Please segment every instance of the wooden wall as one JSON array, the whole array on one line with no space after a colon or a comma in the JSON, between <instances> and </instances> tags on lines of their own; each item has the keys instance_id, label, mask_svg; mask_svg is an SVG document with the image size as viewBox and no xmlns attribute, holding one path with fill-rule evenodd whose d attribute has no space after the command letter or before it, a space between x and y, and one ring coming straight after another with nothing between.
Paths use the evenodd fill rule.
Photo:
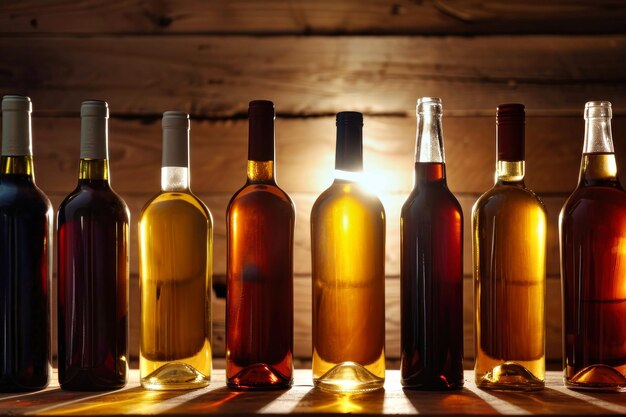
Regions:
<instances>
[{"instance_id":1,"label":"wooden wall","mask_svg":"<svg viewBox=\"0 0 626 417\"><path fill-rule=\"evenodd\" d=\"M192 117L192 189L209 205L215 221L214 338L218 354L223 354L225 248L225 209L230 197L244 182L247 145L246 109L249 99L268 98L277 104L277 172L279 184L292 195L297 207L296 258L296 356L310 357L310 266L309 213L315 197L331 183L334 154L334 112L354 109L365 113L365 166L383 201L388 216L387 279L387 351L390 358L399 357L399 210L411 187L415 130L414 109L416 97L437 96L443 99L446 156L450 186L462 204L465 217L465 309L466 357L473 358L471 269L469 221L472 204L493 183L495 106L504 102L521 102L527 105L527 184L541 196L549 212L548 257L547 358L558 362L561 354L561 332L557 221L560 208L576 184L583 138L582 106L590 99L608 99L614 103L614 136L619 165L626 168L626 4L605 0L524 1L486 0L269 1L235 0L229 2L168 0L146 2L123 0L27 0L0 3L0 94L28 94L34 101L34 144L37 180L56 206L75 185L78 159L80 101L91 98L108 100L111 108L110 139L112 185L126 200L132 211L132 354L138 354L138 311L136 223L142 205L158 190L161 143L159 114L168 109L186 110Z\"/></svg>"}]
</instances>

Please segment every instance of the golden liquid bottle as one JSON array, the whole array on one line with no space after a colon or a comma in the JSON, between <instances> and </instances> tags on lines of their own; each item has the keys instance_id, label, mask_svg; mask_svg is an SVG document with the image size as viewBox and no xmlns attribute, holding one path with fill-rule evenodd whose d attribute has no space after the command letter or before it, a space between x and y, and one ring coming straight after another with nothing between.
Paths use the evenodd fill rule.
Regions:
<instances>
[{"instance_id":1,"label":"golden liquid bottle","mask_svg":"<svg viewBox=\"0 0 626 417\"><path fill-rule=\"evenodd\" d=\"M476 353L475 374L477 387L489 389L533 391L543 389L545 377L545 319L544 314L546 235L546 212L541 200L524 185L524 106L519 104L506 104L498 107L497 120L497 153L496 182L494 187L481 196L474 206L472 216L476 326L475 331Z\"/></svg>"},{"instance_id":2,"label":"golden liquid bottle","mask_svg":"<svg viewBox=\"0 0 626 417\"><path fill-rule=\"evenodd\" d=\"M385 212L378 198L365 190L366 185L358 182L362 169L362 114L354 112L342 112L337 114L336 180L316 201L311 212L313 334L313 352L312 367L315 386L328 391L345 392L357 392L377 389L383 386L385 375L385 304L384 291L385 271Z\"/></svg>"},{"instance_id":3,"label":"golden liquid bottle","mask_svg":"<svg viewBox=\"0 0 626 417\"><path fill-rule=\"evenodd\" d=\"M189 165L188 161L189 127L188 114L180 112L165 112L163 116L163 155L161 192L148 202L143 209L139 220L141 317L140 376L142 386L149 389L160 390L192 389L209 385L211 370L211 341L212 218L207 208L189 189Z\"/></svg>"}]
</instances>

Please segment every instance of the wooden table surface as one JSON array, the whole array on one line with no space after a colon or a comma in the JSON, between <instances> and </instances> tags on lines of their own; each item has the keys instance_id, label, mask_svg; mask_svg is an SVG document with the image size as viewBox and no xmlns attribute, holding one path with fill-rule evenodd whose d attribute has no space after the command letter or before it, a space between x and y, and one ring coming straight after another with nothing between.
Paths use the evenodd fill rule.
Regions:
<instances>
[{"instance_id":1,"label":"wooden table surface","mask_svg":"<svg viewBox=\"0 0 626 417\"><path fill-rule=\"evenodd\" d=\"M0 395L0 415L100 415L104 416L161 414L176 415L209 414L213 416L240 414L256 414L275 415L288 413L312 415L350 413L373 415L413 414L428 415L490 415L497 414L520 415L561 415L626 414L626 394L574 392L562 386L561 372L548 372L546 389L536 393L516 393L488 392L477 389L473 382L473 371L465 372L466 385L462 391L452 392L419 392L402 390L399 381L399 370L387 370L387 380L384 390L356 395L335 395L313 389L310 370L296 370L294 387L288 391L268 392L234 392L225 387L223 370L214 371L211 385L202 390L158 392L143 390L138 383L138 370L131 370L129 385L123 389L112 392L82 393L61 391L56 382L56 373L49 388L40 392Z\"/></svg>"}]
</instances>

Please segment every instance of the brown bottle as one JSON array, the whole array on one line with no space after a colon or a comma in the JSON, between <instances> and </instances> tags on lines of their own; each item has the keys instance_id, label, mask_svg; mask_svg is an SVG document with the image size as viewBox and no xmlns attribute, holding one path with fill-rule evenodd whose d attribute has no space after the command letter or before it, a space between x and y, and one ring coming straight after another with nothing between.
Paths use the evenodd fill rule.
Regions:
<instances>
[{"instance_id":1,"label":"brown bottle","mask_svg":"<svg viewBox=\"0 0 626 417\"><path fill-rule=\"evenodd\" d=\"M227 233L226 374L229 387L243 390L288 388L292 385L293 363L293 244L295 217L294 205L288 195L278 187L275 181L274 152L274 105L271 101L257 100L249 103L249 151L247 169L247 183L232 197L227 210Z\"/></svg>"},{"instance_id":2,"label":"brown bottle","mask_svg":"<svg viewBox=\"0 0 626 417\"><path fill-rule=\"evenodd\" d=\"M577 389L626 391L626 194L619 182L611 132L611 103L604 101L586 102L585 110L586 130L579 184L562 209L559 220L564 321L564 377L566 386Z\"/></svg>"}]
</instances>

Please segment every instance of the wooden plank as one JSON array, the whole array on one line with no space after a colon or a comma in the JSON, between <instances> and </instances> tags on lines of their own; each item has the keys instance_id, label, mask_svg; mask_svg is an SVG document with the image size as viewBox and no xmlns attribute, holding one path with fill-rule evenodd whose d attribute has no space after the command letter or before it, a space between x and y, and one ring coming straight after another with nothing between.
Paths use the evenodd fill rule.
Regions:
<instances>
[{"instance_id":1,"label":"wooden plank","mask_svg":"<svg viewBox=\"0 0 626 417\"><path fill-rule=\"evenodd\" d=\"M296 369L294 373L294 385L290 390L257 392L236 392L226 388L224 371L220 368L212 373L210 386L201 389L189 391L148 391L139 387L139 370L133 369L130 373L129 383L124 389L111 392L85 393L62 391L55 381L42 392L0 395L0 416L27 415L93 415L108 416L131 415L203 415L222 416L263 414L268 415L338 416L348 414L371 415L476 416L487 416L503 414L515 416L532 415L592 415L625 414L626 410L622 396L611 393L587 393L570 390L563 386L562 373L557 371L546 372L546 389L534 393L486 391L476 388L472 371L465 371L465 390L449 392L415 391L402 389L399 370L387 370L384 389L372 392L349 395L337 395L313 388L312 374L309 369Z\"/></svg>"},{"instance_id":2,"label":"wooden plank","mask_svg":"<svg viewBox=\"0 0 626 417\"><path fill-rule=\"evenodd\" d=\"M614 101L621 110L626 102L626 76L622 70L626 58L626 36L580 36L574 42L568 36L505 36L456 38L391 36L387 37L348 36L344 37L311 37L128 36L119 38L97 37L74 38L58 37L39 38L23 37L0 38L3 59L0 63L0 93L16 92L31 95L38 111L76 113L81 100L93 97L107 99L118 114L157 114L167 109L178 108L199 116L223 117L244 114L249 98L273 98L284 115L329 114L348 109L375 114L412 114L416 95L442 97L448 110L477 110L492 109L502 102L522 102L532 109L567 109L579 113L584 101L598 97Z\"/></svg>"},{"instance_id":3,"label":"wooden plank","mask_svg":"<svg viewBox=\"0 0 626 417\"><path fill-rule=\"evenodd\" d=\"M334 117L284 119L279 116L276 123L277 182L289 193L320 193L331 184L334 172L335 138ZM527 118L526 150L528 187L538 192L569 194L577 184L584 131L584 121L581 115L568 117L553 117L533 116ZM191 188L198 193L220 193L232 195L245 183L245 168L247 157L247 120L212 121L192 121L191 140ZM364 163L369 184L379 194L394 193L408 195L413 186L413 172L415 137L415 117L365 117L364 136ZM449 117L444 115L443 124L448 183L453 192L479 194L493 186L495 160L495 117ZM160 121L114 119L110 123L110 156L113 187L123 195L156 192L160 186L161 140ZM35 163L38 185L49 194L65 194L75 187L78 168L80 122L78 118L63 117L59 118L37 117L33 119ZM612 122L618 166L626 169L626 116L616 116Z\"/></svg>"},{"instance_id":4,"label":"wooden plank","mask_svg":"<svg viewBox=\"0 0 626 417\"><path fill-rule=\"evenodd\" d=\"M147 34L178 33L275 34L334 34L338 33L411 34L465 34L469 35L500 33L623 33L626 20L626 9L621 3L608 0L589 2L581 0L553 1L530 0L522 3L503 0L431 0L417 2L408 0L382 0L363 3L356 0L338 2L327 0L290 2L282 0L264 1L262 5L251 0L219 2L169 0L156 2L88 0L69 2L51 2L43 0L0 3L0 33L142 33Z\"/></svg>"}]
</instances>

